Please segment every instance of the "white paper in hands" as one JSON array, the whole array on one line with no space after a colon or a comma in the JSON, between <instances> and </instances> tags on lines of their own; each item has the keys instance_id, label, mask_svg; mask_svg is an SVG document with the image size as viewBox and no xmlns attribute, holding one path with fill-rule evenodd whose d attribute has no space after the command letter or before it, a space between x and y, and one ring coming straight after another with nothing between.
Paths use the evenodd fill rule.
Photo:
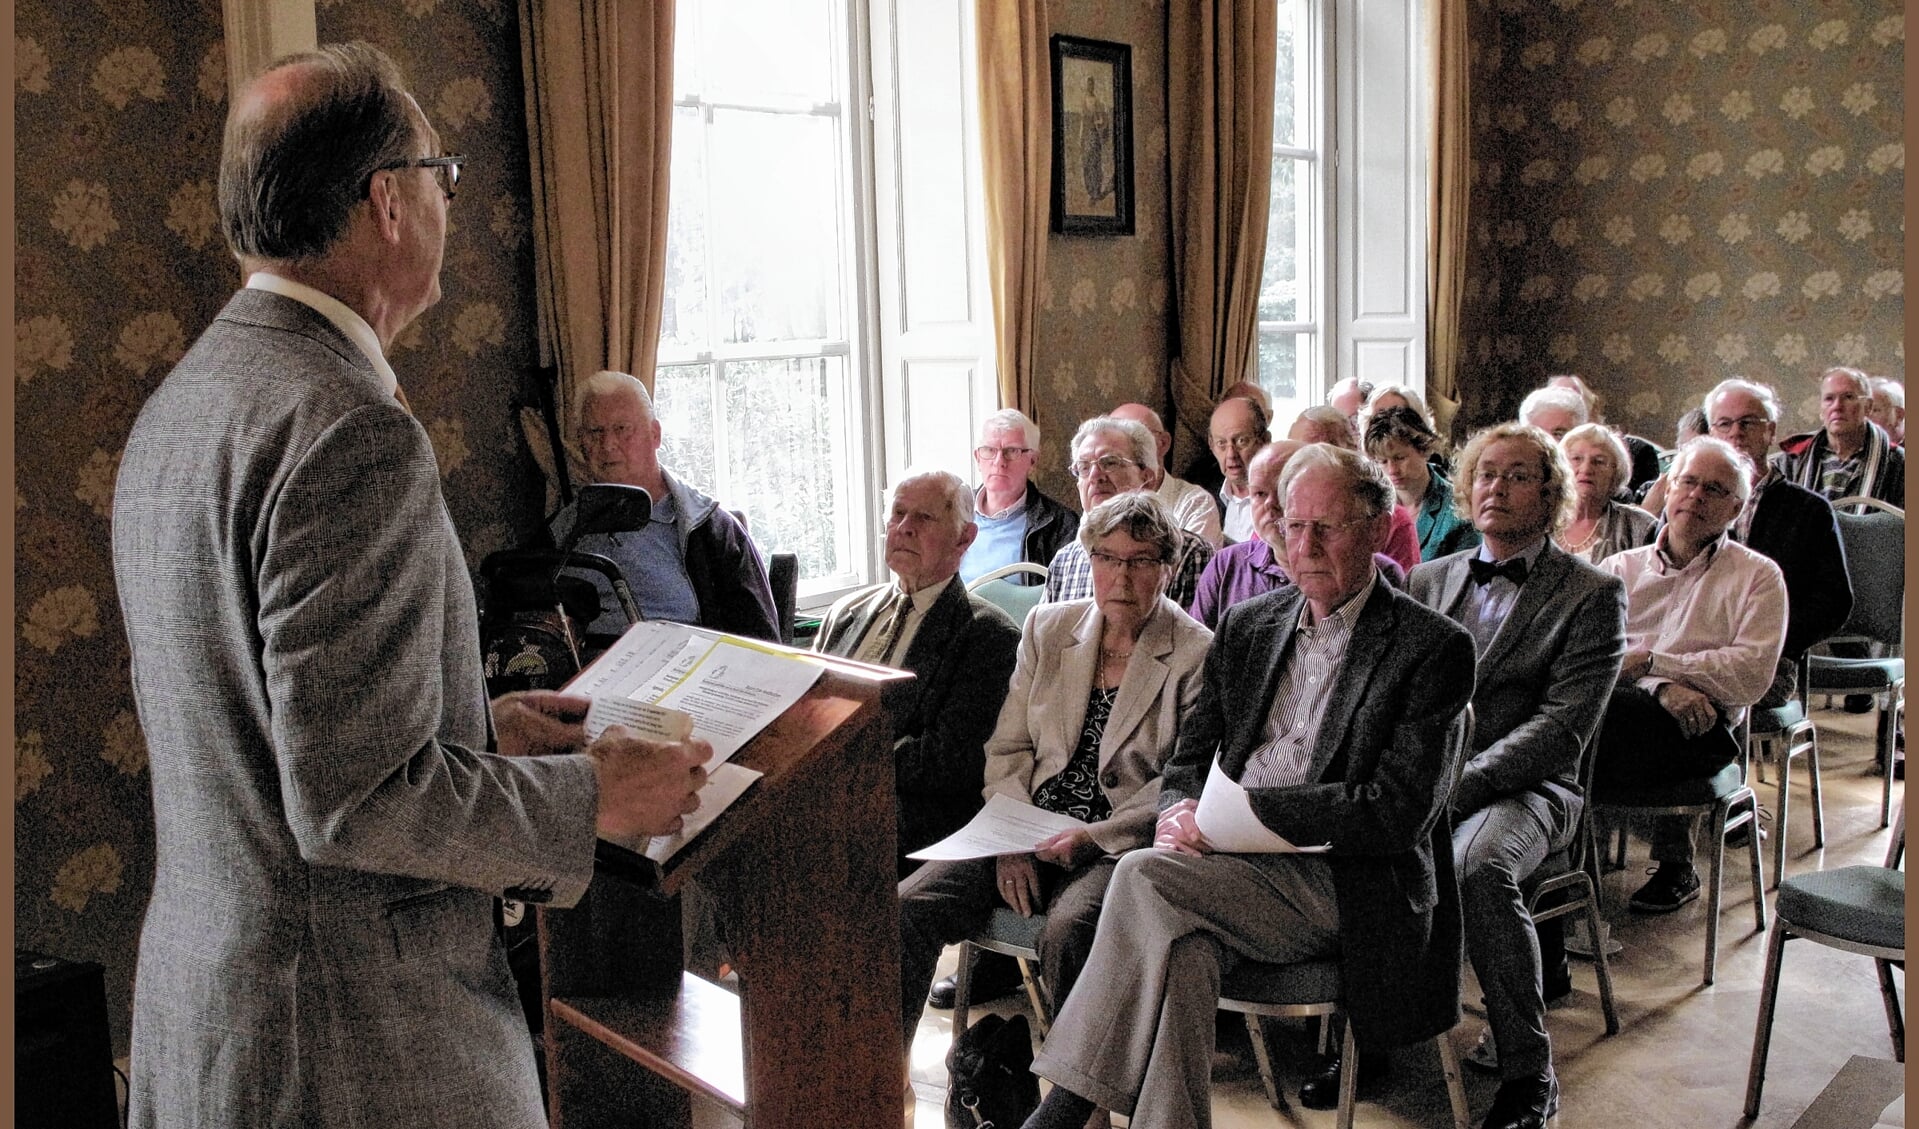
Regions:
<instances>
[{"instance_id":1,"label":"white paper in hands","mask_svg":"<svg viewBox=\"0 0 1919 1129\"><path fill-rule=\"evenodd\" d=\"M1246 790L1222 771L1216 754L1199 799L1195 816L1199 830L1212 850L1228 853L1316 853L1328 851L1330 845L1296 846L1264 825L1252 810Z\"/></svg>"},{"instance_id":2,"label":"white paper in hands","mask_svg":"<svg viewBox=\"0 0 1919 1129\"><path fill-rule=\"evenodd\" d=\"M738 765L722 762L711 769L706 783L698 793L699 805L696 810L684 816L682 829L675 834L640 838L635 840L610 840L630 850L643 854L656 863L663 864L702 832L722 812L733 803L764 774Z\"/></svg>"},{"instance_id":3,"label":"white paper in hands","mask_svg":"<svg viewBox=\"0 0 1919 1129\"><path fill-rule=\"evenodd\" d=\"M1042 840L1060 832L1089 825L1070 816L1047 811L997 792L988 799L984 808L961 830L921 850L907 854L908 858L918 860L956 860L1031 853Z\"/></svg>"}]
</instances>

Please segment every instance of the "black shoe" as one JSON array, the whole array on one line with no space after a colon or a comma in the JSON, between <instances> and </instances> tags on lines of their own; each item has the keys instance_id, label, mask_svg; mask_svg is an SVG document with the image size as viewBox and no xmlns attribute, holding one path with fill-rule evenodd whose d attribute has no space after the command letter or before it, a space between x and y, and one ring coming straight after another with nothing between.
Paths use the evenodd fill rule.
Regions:
<instances>
[{"instance_id":1,"label":"black shoe","mask_svg":"<svg viewBox=\"0 0 1919 1129\"><path fill-rule=\"evenodd\" d=\"M1566 958L1562 950L1556 967L1549 965L1542 970L1542 1001L1549 1003L1571 994L1572 984Z\"/></svg>"},{"instance_id":2,"label":"black shoe","mask_svg":"<svg viewBox=\"0 0 1919 1129\"><path fill-rule=\"evenodd\" d=\"M1540 1076L1504 1080L1482 1125L1482 1129L1544 1129L1547 1121L1557 1113L1559 1102L1558 1086L1554 1075L1550 1070Z\"/></svg>"},{"instance_id":3,"label":"black shoe","mask_svg":"<svg viewBox=\"0 0 1919 1129\"><path fill-rule=\"evenodd\" d=\"M1010 994L1021 987L1023 983L1018 964L1014 959L997 953L980 953L974 964L969 987L970 1005L982 1004ZM933 1009L950 1010L955 1006L958 987L956 974L936 981L929 990L928 1003Z\"/></svg>"},{"instance_id":4,"label":"black shoe","mask_svg":"<svg viewBox=\"0 0 1919 1129\"><path fill-rule=\"evenodd\" d=\"M1320 1072L1301 1083L1298 1095L1300 1104L1310 1110L1331 1110L1337 1108L1339 1097L1341 1056L1335 1054L1324 1056ZM1358 1072L1356 1091L1362 1094L1382 1083L1390 1072L1385 1054L1361 1052L1357 1066Z\"/></svg>"},{"instance_id":5,"label":"black shoe","mask_svg":"<svg viewBox=\"0 0 1919 1129\"><path fill-rule=\"evenodd\" d=\"M1700 881L1696 872L1689 864L1661 863L1654 871L1651 879L1631 896L1629 906L1633 911L1647 913L1664 913L1671 912L1698 898L1700 891Z\"/></svg>"}]
</instances>

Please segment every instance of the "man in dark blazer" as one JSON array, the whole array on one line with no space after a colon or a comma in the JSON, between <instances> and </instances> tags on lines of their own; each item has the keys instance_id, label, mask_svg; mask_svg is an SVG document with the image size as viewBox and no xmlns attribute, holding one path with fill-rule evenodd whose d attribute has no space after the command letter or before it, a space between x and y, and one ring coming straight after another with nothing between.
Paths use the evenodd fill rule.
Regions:
<instances>
[{"instance_id":1,"label":"man in dark blazer","mask_svg":"<svg viewBox=\"0 0 1919 1129\"><path fill-rule=\"evenodd\" d=\"M1095 1104L1155 1127L1208 1125L1213 1018L1221 974L1241 959L1282 963L1336 957L1355 1038L1369 1050L1429 1038L1457 1022L1461 952L1458 913L1443 816L1454 768L1447 753L1448 733L1472 696L1472 641L1457 625L1380 582L1372 557L1387 535L1393 493L1382 473L1355 453L1317 445L1295 455L1281 483L1292 586L1227 608L1207 662L1203 687L1163 778L1155 849L1131 852L1118 863L1089 962L1055 1022L1035 1069L1056 1085L1027 1126L1078 1129ZM1217 853L1197 824L1197 803L1215 760L1226 779L1240 782L1259 824L1296 846L1330 846L1325 853Z\"/></svg>"},{"instance_id":2,"label":"man in dark blazer","mask_svg":"<svg viewBox=\"0 0 1919 1129\"><path fill-rule=\"evenodd\" d=\"M1454 862L1460 885L1467 951L1484 994L1502 1085L1483 1124L1486 1129L1541 1129L1557 1108L1557 1085L1546 1028L1540 952L1520 887L1551 852L1568 847L1584 803L1579 774L1621 665L1625 606L1621 582L1559 549L1550 540L1572 514L1570 472L1549 434L1524 424L1507 422L1474 435L1459 457L1459 482L1467 513L1483 540L1478 547L1419 565L1409 576L1408 591L1418 601L1453 618L1474 635L1477 651L1473 750L1451 802Z\"/></svg>"},{"instance_id":3,"label":"man in dark blazer","mask_svg":"<svg viewBox=\"0 0 1919 1129\"><path fill-rule=\"evenodd\" d=\"M882 703L893 729L900 871L902 878L919 864L903 857L960 829L981 809L986 741L994 729L1016 662L1021 630L1001 609L969 593L957 575L959 562L976 535L972 493L961 479L947 472L930 472L905 479L895 487L886 525L886 561L897 580L847 594L828 611L814 645L819 652L897 667L915 673L915 679L890 683L882 692Z\"/></svg>"},{"instance_id":4,"label":"man in dark blazer","mask_svg":"<svg viewBox=\"0 0 1919 1129\"><path fill-rule=\"evenodd\" d=\"M115 497L113 559L155 795L156 879L141 937L131 1039L130 1124L160 1126L383 1126L531 1128L545 1124L532 1046L492 919L495 896L567 906L582 895L592 874L595 834L624 839L676 830L702 779L706 744L655 745L611 732L578 756L585 699L546 692L485 700L472 587L425 429L407 412L386 353L395 335L438 297L443 234L457 170L387 56L359 43L278 60L236 97L224 141L219 190L223 230L248 280L145 405L124 451Z\"/></svg>"}]
</instances>

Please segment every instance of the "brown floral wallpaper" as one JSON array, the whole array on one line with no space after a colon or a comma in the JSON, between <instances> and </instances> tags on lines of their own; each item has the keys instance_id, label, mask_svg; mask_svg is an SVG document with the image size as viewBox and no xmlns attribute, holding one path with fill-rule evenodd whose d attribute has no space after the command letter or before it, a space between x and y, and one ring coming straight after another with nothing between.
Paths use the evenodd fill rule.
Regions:
<instances>
[{"instance_id":1,"label":"brown floral wallpaper","mask_svg":"<svg viewBox=\"0 0 1919 1129\"><path fill-rule=\"evenodd\" d=\"M1036 385L1043 400L1039 419L1045 447L1036 475L1045 492L1077 509L1075 483L1067 473L1068 443L1079 422L1134 399L1165 412L1169 348L1170 256L1168 216L1166 104L1164 89L1166 0L1114 4L1087 0L1050 0L1050 32L1131 45L1136 234L1129 236L1050 235L1041 292Z\"/></svg>"},{"instance_id":2,"label":"brown floral wallpaper","mask_svg":"<svg viewBox=\"0 0 1919 1129\"><path fill-rule=\"evenodd\" d=\"M219 0L169 0L73 6L26 0L15 13L16 240L16 919L19 944L104 964L117 1050L124 1053L135 944L152 877L152 824L145 748L133 709L111 569L108 517L119 453L141 403L239 283L218 231L213 197L227 86ZM367 38L395 55L449 146L472 160L450 217L443 300L398 341L392 360L435 445L451 510L472 561L533 531L538 500L511 410L531 397L528 372L533 363L529 207L515 5L506 0L332 0L317 12L320 39Z\"/></svg>"},{"instance_id":3,"label":"brown floral wallpaper","mask_svg":"<svg viewBox=\"0 0 1919 1129\"><path fill-rule=\"evenodd\" d=\"M1786 430L1816 426L1816 374L1837 362L1903 380L1903 6L1893 0L1477 0L1473 84L1477 184L1464 379L1477 387L1470 407L1479 421L1510 412L1526 390L1552 371L1580 371L1607 397L1609 418L1662 443L1670 443L1674 419L1719 379L1739 373L1776 384L1787 407Z\"/></svg>"}]
</instances>

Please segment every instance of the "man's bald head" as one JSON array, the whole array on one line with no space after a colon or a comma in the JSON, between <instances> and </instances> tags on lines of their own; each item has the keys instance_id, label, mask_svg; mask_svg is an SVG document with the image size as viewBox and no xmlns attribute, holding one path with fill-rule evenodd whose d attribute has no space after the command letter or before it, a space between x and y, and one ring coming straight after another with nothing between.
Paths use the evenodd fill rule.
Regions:
<instances>
[{"instance_id":1,"label":"man's bald head","mask_svg":"<svg viewBox=\"0 0 1919 1129\"><path fill-rule=\"evenodd\" d=\"M1289 431L1288 438L1304 444L1324 443L1347 450L1357 450L1357 443L1350 423L1344 414L1330 406L1322 405L1306 409L1296 418Z\"/></svg>"},{"instance_id":2,"label":"man's bald head","mask_svg":"<svg viewBox=\"0 0 1919 1129\"><path fill-rule=\"evenodd\" d=\"M1144 404L1130 402L1118 406L1109 413L1111 417L1131 420L1142 424L1154 438L1161 466L1172 447L1173 437L1164 426L1160 414Z\"/></svg>"}]
</instances>

